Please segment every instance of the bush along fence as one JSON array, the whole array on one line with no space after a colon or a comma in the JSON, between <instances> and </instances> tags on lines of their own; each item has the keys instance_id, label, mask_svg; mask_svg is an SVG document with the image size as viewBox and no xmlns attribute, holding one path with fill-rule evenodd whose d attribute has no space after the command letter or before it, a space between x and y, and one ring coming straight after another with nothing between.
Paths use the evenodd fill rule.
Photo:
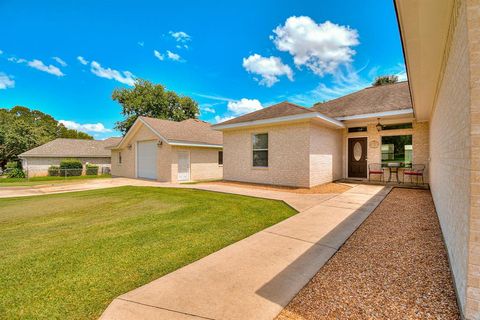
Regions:
<instances>
[{"instance_id":1,"label":"bush along fence","mask_svg":"<svg viewBox=\"0 0 480 320\"><path fill-rule=\"evenodd\" d=\"M110 168L87 163L84 167L82 162L76 159L65 159L60 162L60 165L53 165L47 168L29 168L23 169L20 162L14 162L8 163L4 171L0 173L1 178L6 178L25 179L48 176L49 177L56 177L63 178L83 176L89 176L106 175L110 174Z\"/></svg>"}]
</instances>

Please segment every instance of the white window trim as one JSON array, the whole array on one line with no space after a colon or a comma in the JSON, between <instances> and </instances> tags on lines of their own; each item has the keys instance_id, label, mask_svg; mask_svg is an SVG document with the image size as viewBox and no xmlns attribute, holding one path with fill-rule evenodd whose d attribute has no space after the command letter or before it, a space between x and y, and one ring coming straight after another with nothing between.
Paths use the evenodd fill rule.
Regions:
<instances>
[{"instance_id":1,"label":"white window trim","mask_svg":"<svg viewBox=\"0 0 480 320\"><path fill-rule=\"evenodd\" d=\"M252 150L251 148L252 161L251 163L253 168L256 169L264 169L269 167L269 158L268 151L269 153L269 148L263 149L255 149L254 146L254 140L256 135L260 135L265 134L267 135L267 144L269 147L269 136L268 132L260 132L258 133L253 133L252 136ZM254 163L253 155L255 151L267 151L267 166L255 166Z\"/></svg>"}]
</instances>

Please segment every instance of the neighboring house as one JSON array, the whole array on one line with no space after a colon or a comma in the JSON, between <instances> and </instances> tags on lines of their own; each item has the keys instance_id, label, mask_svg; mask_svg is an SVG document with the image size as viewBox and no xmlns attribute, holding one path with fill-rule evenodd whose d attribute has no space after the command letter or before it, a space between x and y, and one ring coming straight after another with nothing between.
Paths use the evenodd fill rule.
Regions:
<instances>
[{"instance_id":1,"label":"neighboring house","mask_svg":"<svg viewBox=\"0 0 480 320\"><path fill-rule=\"evenodd\" d=\"M368 88L334 100L317 104L310 109L287 102L283 102L225 122L215 125L214 129L223 131L224 143L224 179L229 180L300 187L309 187L343 178L367 178L368 163L382 163L382 145L390 144L391 137L399 137L412 142L404 143L398 152L399 162L408 162L408 149L413 149L413 163L428 164L428 122L418 122L414 116L407 81L399 83ZM377 127L379 120L381 125L380 131Z\"/></svg>"},{"instance_id":2,"label":"neighboring house","mask_svg":"<svg viewBox=\"0 0 480 320\"><path fill-rule=\"evenodd\" d=\"M460 307L464 317L468 319L480 319L480 80L480 0L445 0L441 1L425 0L395 0L415 115L418 121L429 121L429 159L430 187L446 245ZM412 153L415 158L415 145Z\"/></svg>"},{"instance_id":3,"label":"neighboring house","mask_svg":"<svg viewBox=\"0 0 480 320\"><path fill-rule=\"evenodd\" d=\"M27 171L29 177L38 176L44 176L48 174L48 168L53 165L58 166L62 160L74 158L80 160L84 166L88 163L98 165L100 173L110 168L110 150L106 147L117 144L121 138L111 138L104 140L92 140L59 138L27 151L18 156L22 161L23 168Z\"/></svg>"},{"instance_id":4,"label":"neighboring house","mask_svg":"<svg viewBox=\"0 0 480 320\"><path fill-rule=\"evenodd\" d=\"M152 179L164 182L172 182L214 179L221 179L223 175L222 133L211 129L211 124L195 119L190 119L179 122L143 117L139 117L118 145L112 147L112 175L134 178Z\"/></svg>"}]
</instances>

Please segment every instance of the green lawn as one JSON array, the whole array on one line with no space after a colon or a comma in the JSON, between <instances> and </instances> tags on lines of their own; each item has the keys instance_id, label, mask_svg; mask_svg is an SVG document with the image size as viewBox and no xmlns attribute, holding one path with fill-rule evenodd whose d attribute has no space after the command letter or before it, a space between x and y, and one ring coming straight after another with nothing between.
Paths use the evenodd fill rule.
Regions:
<instances>
[{"instance_id":1,"label":"green lawn","mask_svg":"<svg viewBox=\"0 0 480 320\"><path fill-rule=\"evenodd\" d=\"M31 186L45 184L54 184L72 182L81 180L100 179L107 178L111 178L111 175L107 174L103 175L91 175L64 177L47 176L37 177L33 177L28 179L24 178L0 178L0 187L23 186Z\"/></svg>"},{"instance_id":2,"label":"green lawn","mask_svg":"<svg viewBox=\"0 0 480 320\"><path fill-rule=\"evenodd\" d=\"M96 319L113 299L119 295L175 270L295 214L294 210L281 202L242 196L194 190L145 187L121 187L99 190L31 197L0 199L0 319Z\"/></svg>"}]
</instances>

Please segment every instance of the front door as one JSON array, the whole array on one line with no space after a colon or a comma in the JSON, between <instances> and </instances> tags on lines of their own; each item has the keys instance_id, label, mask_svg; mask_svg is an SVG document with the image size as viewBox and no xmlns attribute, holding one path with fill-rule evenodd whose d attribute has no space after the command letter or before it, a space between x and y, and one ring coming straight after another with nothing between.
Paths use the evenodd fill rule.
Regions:
<instances>
[{"instance_id":1,"label":"front door","mask_svg":"<svg viewBox=\"0 0 480 320\"><path fill-rule=\"evenodd\" d=\"M353 178L367 178L367 140L366 136L361 138L348 138L348 177Z\"/></svg>"},{"instance_id":2,"label":"front door","mask_svg":"<svg viewBox=\"0 0 480 320\"><path fill-rule=\"evenodd\" d=\"M178 151L178 175L177 180L180 181L189 181L190 179L190 161L189 152L184 151L180 151L179 153Z\"/></svg>"}]
</instances>

